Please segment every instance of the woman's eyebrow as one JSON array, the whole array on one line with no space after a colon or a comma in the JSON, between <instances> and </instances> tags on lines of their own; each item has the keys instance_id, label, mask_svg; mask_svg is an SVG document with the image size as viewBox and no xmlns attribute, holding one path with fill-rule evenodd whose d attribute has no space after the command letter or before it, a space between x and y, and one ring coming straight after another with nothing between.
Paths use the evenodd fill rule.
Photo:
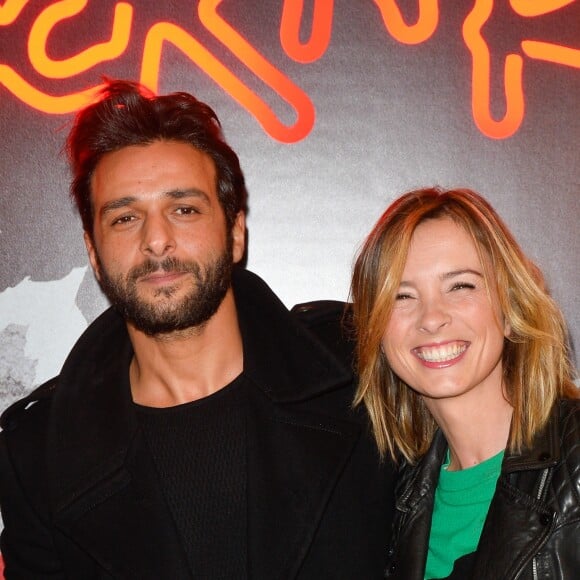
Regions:
<instances>
[{"instance_id":1,"label":"woman's eyebrow","mask_svg":"<svg viewBox=\"0 0 580 580\"><path fill-rule=\"evenodd\" d=\"M456 270L448 272L441 275L440 278L444 280L452 278L466 274L471 274L483 278L483 274L479 271L468 268L464 269Z\"/></svg>"}]
</instances>

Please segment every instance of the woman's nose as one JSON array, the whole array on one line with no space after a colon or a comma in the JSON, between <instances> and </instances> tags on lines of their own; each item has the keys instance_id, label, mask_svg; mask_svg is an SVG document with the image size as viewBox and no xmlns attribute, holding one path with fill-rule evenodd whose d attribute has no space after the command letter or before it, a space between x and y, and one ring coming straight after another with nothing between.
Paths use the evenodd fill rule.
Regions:
<instances>
[{"instance_id":1,"label":"woman's nose","mask_svg":"<svg viewBox=\"0 0 580 580\"><path fill-rule=\"evenodd\" d=\"M419 329L432 335L451 322L451 316L449 310L442 299L438 297L439 298L429 298L428 300L424 300L420 312L419 325Z\"/></svg>"}]
</instances>

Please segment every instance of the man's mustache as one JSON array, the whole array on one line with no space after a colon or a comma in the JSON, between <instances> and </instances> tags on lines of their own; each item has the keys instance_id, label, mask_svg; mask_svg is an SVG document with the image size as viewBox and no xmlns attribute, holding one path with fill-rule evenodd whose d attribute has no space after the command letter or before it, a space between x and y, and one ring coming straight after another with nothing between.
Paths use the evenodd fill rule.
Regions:
<instances>
[{"instance_id":1,"label":"man's mustache","mask_svg":"<svg viewBox=\"0 0 580 580\"><path fill-rule=\"evenodd\" d=\"M167 257L160 261L157 261L149 259L130 270L128 277L129 280L135 281L140 278L156 272L161 271L168 273L175 272L190 272L195 274L199 273L200 269L199 265L195 262L186 262L173 257Z\"/></svg>"}]
</instances>

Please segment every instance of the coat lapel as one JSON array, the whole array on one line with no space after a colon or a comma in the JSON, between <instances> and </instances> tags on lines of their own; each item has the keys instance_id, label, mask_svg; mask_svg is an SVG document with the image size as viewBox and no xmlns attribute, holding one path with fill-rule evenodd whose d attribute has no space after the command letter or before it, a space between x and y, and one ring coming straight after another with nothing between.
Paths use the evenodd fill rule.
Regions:
<instances>
[{"instance_id":1,"label":"coat lapel","mask_svg":"<svg viewBox=\"0 0 580 580\"><path fill-rule=\"evenodd\" d=\"M55 525L67 536L71 538L105 570L115 579L156 580L160 578L184 579L192 577L169 511L165 505L165 500L154 476L155 468L144 448L144 441L139 435L121 465L117 469L113 468L113 462L102 467L110 469L92 487L73 499L55 515Z\"/></svg>"},{"instance_id":2,"label":"coat lapel","mask_svg":"<svg viewBox=\"0 0 580 580\"><path fill-rule=\"evenodd\" d=\"M249 578L295 578L311 545L329 499L360 435L360 426L346 414L350 402L340 388L352 383L352 374L325 346L292 317L263 281L247 271L237 270L234 274L234 289L244 348L244 374L254 386L248 421L248 507ZM329 419L323 404L319 414L313 411L314 403L323 399L329 408L344 409L344 420ZM345 400L332 403L331 399L339 391Z\"/></svg>"},{"instance_id":3,"label":"coat lapel","mask_svg":"<svg viewBox=\"0 0 580 580\"><path fill-rule=\"evenodd\" d=\"M322 416L313 416L298 412L276 409L273 414L270 404L258 401L250 406L252 415L248 419L248 508L249 578L295 578L312 542L330 496L359 436L358 427L350 423L330 422Z\"/></svg>"},{"instance_id":4,"label":"coat lapel","mask_svg":"<svg viewBox=\"0 0 580 580\"><path fill-rule=\"evenodd\" d=\"M128 367L132 352L123 321L113 311L108 311L92 325L73 351L58 381L66 388L56 390L53 402L53 414L48 436L48 455L54 523L59 530L78 545L114 578L156 579L161 578L190 578L186 562L155 475L155 470L137 424L135 412L132 406L128 377Z\"/></svg>"}]
</instances>

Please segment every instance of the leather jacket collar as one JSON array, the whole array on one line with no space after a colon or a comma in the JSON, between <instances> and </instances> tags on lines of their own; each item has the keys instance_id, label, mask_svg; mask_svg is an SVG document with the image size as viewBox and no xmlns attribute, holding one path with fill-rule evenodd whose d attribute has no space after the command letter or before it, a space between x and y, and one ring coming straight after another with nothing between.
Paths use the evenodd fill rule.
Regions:
<instances>
[{"instance_id":1,"label":"leather jacket collar","mask_svg":"<svg viewBox=\"0 0 580 580\"><path fill-rule=\"evenodd\" d=\"M432 497L438 482L441 465L448 447L447 442L441 430L437 430L430 448L416 469L409 471L406 464L402 465L401 470L402 474L397 486L397 508L403 511L408 511L418 502L428 497ZM559 436L560 428L560 417L559 406L555 404L545 427L537 434L532 446L525 449L519 454L506 451L501 468L502 476L521 471L540 470L556 465L560 461L561 453Z\"/></svg>"}]
</instances>

